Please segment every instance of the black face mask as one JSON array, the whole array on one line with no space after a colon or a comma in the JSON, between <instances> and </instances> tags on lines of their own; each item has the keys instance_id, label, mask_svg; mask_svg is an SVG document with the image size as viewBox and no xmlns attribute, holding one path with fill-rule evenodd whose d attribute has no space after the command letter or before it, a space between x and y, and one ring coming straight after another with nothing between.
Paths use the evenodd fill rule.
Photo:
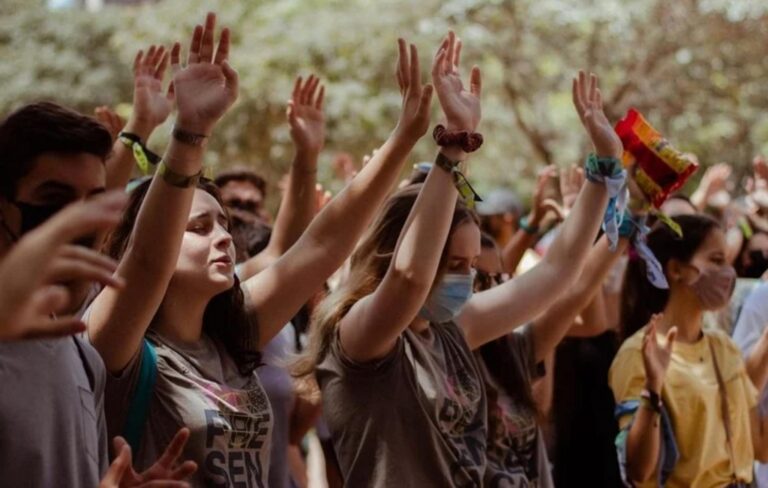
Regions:
<instances>
[{"instance_id":1,"label":"black face mask","mask_svg":"<svg viewBox=\"0 0 768 488\"><path fill-rule=\"evenodd\" d=\"M23 235L39 226L65 207L66 206L61 204L49 205L39 205L16 201L14 204L19 210L21 217L20 235Z\"/></svg>"},{"instance_id":2,"label":"black face mask","mask_svg":"<svg viewBox=\"0 0 768 488\"><path fill-rule=\"evenodd\" d=\"M760 278L768 269L768 260L762 250L754 250L749 252L749 256L751 264L744 270L745 277L750 278Z\"/></svg>"}]
</instances>

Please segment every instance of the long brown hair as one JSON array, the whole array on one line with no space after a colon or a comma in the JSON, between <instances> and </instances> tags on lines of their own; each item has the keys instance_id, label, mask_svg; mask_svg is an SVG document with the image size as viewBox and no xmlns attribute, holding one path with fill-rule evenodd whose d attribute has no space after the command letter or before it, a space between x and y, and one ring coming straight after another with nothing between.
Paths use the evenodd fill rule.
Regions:
<instances>
[{"instance_id":1,"label":"long brown hair","mask_svg":"<svg viewBox=\"0 0 768 488\"><path fill-rule=\"evenodd\" d=\"M236 364L241 375L249 375L260 365L261 358L258 348L258 326L246 311L244 294L241 288L239 280L235 274L235 282L233 287L213 297L206 306L203 318L203 332L223 345ZM138 214L150 186L151 178L137 186L131 193L128 205L121 221L108 238L106 246L106 253L114 259L120 260L128 247ZM196 188L205 191L213 197L226 212L218 188L207 179L201 179Z\"/></svg>"},{"instance_id":2,"label":"long brown hair","mask_svg":"<svg viewBox=\"0 0 768 488\"><path fill-rule=\"evenodd\" d=\"M365 236L351 257L351 267L348 279L322 302L314 314L309 346L294 366L293 374L298 377L310 375L328 352L339 323L357 301L374 292L383 279L388 269L401 233L422 187L422 184L413 184L400 190L390 197L383 207L370 231ZM449 236L443 249L435 283L439 282L442 277L447 259L448 242L455 229L462 223L469 221L479 225L479 220L474 212L467 208L463 202L457 201L449 232Z\"/></svg>"}]
</instances>

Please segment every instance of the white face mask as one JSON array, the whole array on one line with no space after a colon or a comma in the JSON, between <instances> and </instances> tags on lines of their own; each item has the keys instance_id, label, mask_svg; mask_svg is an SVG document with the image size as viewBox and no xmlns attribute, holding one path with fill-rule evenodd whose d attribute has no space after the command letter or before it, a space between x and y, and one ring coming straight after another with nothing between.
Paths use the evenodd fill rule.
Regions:
<instances>
[{"instance_id":1,"label":"white face mask","mask_svg":"<svg viewBox=\"0 0 768 488\"><path fill-rule=\"evenodd\" d=\"M419 316L433 323L444 323L453 320L473 294L473 286L475 274L474 270L469 274L446 274L441 282L420 311Z\"/></svg>"}]
</instances>

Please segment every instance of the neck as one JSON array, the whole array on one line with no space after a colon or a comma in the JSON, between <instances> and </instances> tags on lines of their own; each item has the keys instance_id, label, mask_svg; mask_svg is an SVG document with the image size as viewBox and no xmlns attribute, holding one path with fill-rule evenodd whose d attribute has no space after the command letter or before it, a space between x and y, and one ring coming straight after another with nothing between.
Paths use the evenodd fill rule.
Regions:
<instances>
[{"instance_id":1,"label":"neck","mask_svg":"<svg viewBox=\"0 0 768 488\"><path fill-rule=\"evenodd\" d=\"M411 323L409 327L413 332L420 333L429 328L430 323L426 320L418 316L416 316Z\"/></svg>"},{"instance_id":2,"label":"neck","mask_svg":"<svg viewBox=\"0 0 768 488\"><path fill-rule=\"evenodd\" d=\"M699 307L690 303L686 300L680 299L683 297L677 297L673 294L664 310L664 314L659 331L665 333L673 326L677 326L677 340L686 343L692 343L697 341L701 338L703 312Z\"/></svg>"},{"instance_id":3,"label":"neck","mask_svg":"<svg viewBox=\"0 0 768 488\"><path fill-rule=\"evenodd\" d=\"M187 343L197 342L201 339L202 333L204 312L210 298L199 297L186 290L175 289L170 285L153 322L155 330L164 336L176 342Z\"/></svg>"}]
</instances>

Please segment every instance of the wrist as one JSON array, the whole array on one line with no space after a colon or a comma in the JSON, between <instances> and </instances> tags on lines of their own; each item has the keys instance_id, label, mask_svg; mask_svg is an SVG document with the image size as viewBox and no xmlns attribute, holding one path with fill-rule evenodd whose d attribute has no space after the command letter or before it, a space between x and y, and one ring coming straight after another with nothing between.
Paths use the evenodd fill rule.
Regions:
<instances>
[{"instance_id":1,"label":"wrist","mask_svg":"<svg viewBox=\"0 0 768 488\"><path fill-rule=\"evenodd\" d=\"M156 129L157 125L149 121L144 121L130 117L122 131L125 132L135 134L140 137L143 143L146 144L153 131Z\"/></svg>"},{"instance_id":2,"label":"wrist","mask_svg":"<svg viewBox=\"0 0 768 488\"><path fill-rule=\"evenodd\" d=\"M167 149L163 159L163 163L174 172L184 175L191 176L201 171L203 164L203 160L204 148L199 146L192 146L181 142L171 138Z\"/></svg>"},{"instance_id":3,"label":"wrist","mask_svg":"<svg viewBox=\"0 0 768 488\"><path fill-rule=\"evenodd\" d=\"M301 166L305 166L307 170L317 171L317 162L320 153L320 149L309 148L296 145L295 158L295 162L301 161Z\"/></svg>"},{"instance_id":4,"label":"wrist","mask_svg":"<svg viewBox=\"0 0 768 488\"><path fill-rule=\"evenodd\" d=\"M443 146L438 148L440 153L441 153L451 160L456 161L463 162L467 160L468 154L459 147L455 146Z\"/></svg>"},{"instance_id":5,"label":"wrist","mask_svg":"<svg viewBox=\"0 0 768 488\"><path fill-rule=\"evenodd\" d=\"M652 393L660 394L663 386L663 379L655 379L647 378L645 384L645 390Z\"/></svg>"},{"instance_id":6,"label":"wrist","mask_svg":"<svg viewBox=\"0 0 768 488\"><path fill-rule=\"evenodd\" d=\"M525 218L529 226L536 227L540 227L541 222L543 219L543 214L539 214L538 212L532 211Z\"/></svg>"},{"instance_id":7,"label":"wrist","mask_svg":"<svg viewBox=\"0 0 768 488\"><path fill-rule=\"evenodd\" d=\"M408 148L409 150L416 145L416 144L423 136L423 134L415 135L410 131L405 130L398 124L393 133L393 137L397 144Z\"/></svg>"},{"instance_id":8,"label":"wrist","mask_svg":"<svg viewBox=\"0 0 768 488\"><path fill-rule=\"evenodd\" d=\"M207 137L211 135L215 126L215 122L206 122L193 118L187 118L182 116L178 116L175 121L174 128L180 129L187 132Z\"/></svg>"}]
</instances>

